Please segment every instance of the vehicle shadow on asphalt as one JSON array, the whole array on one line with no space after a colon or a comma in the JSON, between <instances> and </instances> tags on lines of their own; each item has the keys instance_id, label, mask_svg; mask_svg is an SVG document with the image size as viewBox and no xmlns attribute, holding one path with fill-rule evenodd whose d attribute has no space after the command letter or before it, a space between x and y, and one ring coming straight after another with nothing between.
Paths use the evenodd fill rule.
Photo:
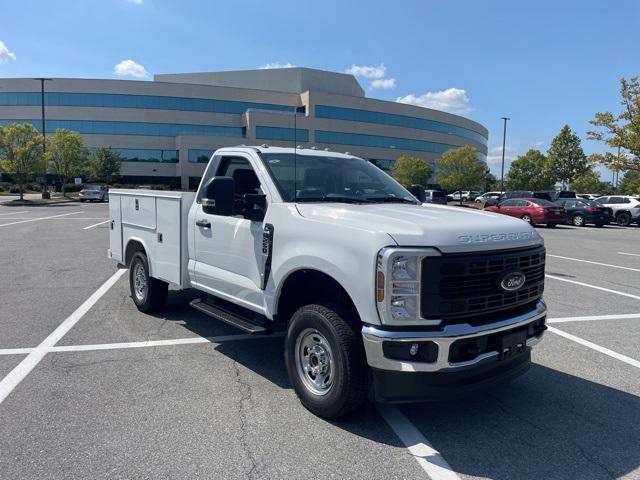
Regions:
<instances>
[{"instance_id":1,"label":"vehicle shadow on asphalt","mask_svg":"<svg viewBox=\"0 0 640 480\"><path fill-rule=\"evenodd\" d=\"M640 397L534 363L529 372L515 382L497 387L475 397L447 403L406 405L401 409L444 456L455 471L477 477L509 480L516 478L564 479L569 478L619 478L637 469L640 465Z\"/></svg>"}]
</instances>

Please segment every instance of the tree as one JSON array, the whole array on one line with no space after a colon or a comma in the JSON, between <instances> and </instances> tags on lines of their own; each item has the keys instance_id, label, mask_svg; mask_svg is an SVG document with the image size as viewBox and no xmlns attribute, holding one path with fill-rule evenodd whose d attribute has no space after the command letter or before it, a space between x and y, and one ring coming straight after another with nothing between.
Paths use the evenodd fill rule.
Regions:
<instances>
[{"instance_id":1,"label":"tree","mask_svg":"<svg viewBox=\"0 0 640 480\"><path fill-rule=\"evenodd\" d=\"M579 193L604 193L610 190L610 186L608 183L601 181L599 172L592 168L591 169L575 177L571 184L572 189Z\"/></svg>"},{"instance_id":2,"label":"tree","mask_svg":"<svg viewBox=\"0 0 640 480\"><path fill-rule=\"evenodd\" d=\"M121 162L120 152L109 147L101 147L96 149L92 156L90 163L90 175L97 180L104 181L108 184L109 182L118 178L120 174Z\"/></svg>"},{"instance_id":3,"label":"tree","mask_svg":"<svg viewBox=\"0 0 640 480\"><path fill-rule=\"evenodd\" d=\"M548 190L554 187L555 181L553 174L550 170L549 160L540 150L531 149L524 154L520 156L512 162L506 177L507 188L511 190L529 190L533 191L540 190Z\"/></svg>"},{"instance_id":4,"label":"tree","mask_svg":"<svg viewBox=\"0 0 640 480\"><path fill-rule=\"evenodd\" d=\"M401 156L396 161L391 171L392 176L401 184L407 188L414 184L426 185L431 175L431 171L429 165L424 161L414 157L406 156Z\"/></svg>"},{"instance_id":5,"label":"tree","mask_svg":"<svg viewBox=\"0 0 640 480\"><path fill-rule=\"evenodd\" d=\"M57 129L54 135L49 141L47 151L47 158L62 183L62 194L66 197L66 183L72 178L80 174L85 167L85 163L88 156L88 151L83 145L82 139L79 133L63 129Z\"/></svg>"},{"instance_id":6,"label":"tree","mask_svg":"<svg viewBox=\"0 0 640 480\"><path fill-rule=\"evenodd\" d=\"M496 176L488 169L485 169L484 190L487 191L491 191L498 190L500 186L500 182Z\"/></svg>"},{"instance_id":7,"label":"tree","mask_svg":"<svg viewBox=\"0 0 640 480\"><path fill-rule=\"evenodd\" d=\"M26 123L14 123L0 128L0 163L3 163L6 171L17 175L18 179L20 194L20 200L23 200L24 186L26 177L40 171L44 170L42 151L43 144L42 137L38 132L33 125Z\"/></svg>"},{"instance_id":8,"label":"tree","mask_svg":"<svg viewBox=\"0 0 640 480\"><path fill-rule=\"evenodd\" d=\"M557 136L553 140L547 153L549 160L550 170L553 174L554 179L562 182L563 188L573 180L576 176L586 172L590 169L590 164L581 146L580 138L571 129L568 125L565 125Z\"/></svg>"},{"instance_id":9,"label":"tree","mask_svg":"<svg viewBox=\"0 0 640 480\"><path fill-rule=\"evenodd\" d=\"M618 115L611 112L598 112L590 123L595 126L598 130L588 132L588 138L604 142L609 148L626 150L627 155L615 155L609 152L598 155L595 159L616 171L627 170L640 171L640 78L636 76L628 80L623 78L620 82L620 90L622 110Z\"/></svg>"},{"instance_id":10,"label":"tree","mask_svg":"<svg viewBox=\"0 0 640 480\"><path fill-rule=\"evenodd\" d=\"M640 193L640 171L630 170L625 173L622 179L619 184L619 189L620 193L628 195L634 195Z\"/></svg>"},{"instance_id":11,"label":"tree","mask_svg":"<svg viewBox=\"0 0 640 480\"><path fill-rule=\"evenodd\" d=\"M448 190L480 190L484 186L486 179L486 167L485 163L479 160L476 155L476 148L469 146L466 146L446 151L442 156L438 163L438 172L437 176L438 182L444 188Z\"/></svg>"}]
</instances>

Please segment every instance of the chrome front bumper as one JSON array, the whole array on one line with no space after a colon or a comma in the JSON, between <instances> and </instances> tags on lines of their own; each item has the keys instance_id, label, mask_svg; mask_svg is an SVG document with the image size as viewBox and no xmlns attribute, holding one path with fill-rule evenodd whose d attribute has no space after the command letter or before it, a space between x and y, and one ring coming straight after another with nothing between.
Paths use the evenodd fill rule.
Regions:
<instances>
[{"instance_id":1,"label":"chrome front bumper","mask_svg":"<svg viewBox=\"0 0 640 480\"><path fill-rule=\"evenodd\" d=\"M472 326L468 324L456 324L447 326L438 331L414 331L382 330L380 326L365 325L362 329L363 340L368 363L371 367L381 370L404 372L430 372L463 370L496 359L501 353L497 351L491 351L480 354L474 359L462 362L453 363L449 361L450 348L453 342L458 340L489 335L509 330L517 329L546 316L546 304L541 300L533 310L509 319L479 326ZM435 362L418 361L414 362L388 358L383 353L383 341L410 342L430 341L438 345L438 354ZM542 334L527 338L527 347L531 347L541 340Z\"/></svg>"}]
</instances>

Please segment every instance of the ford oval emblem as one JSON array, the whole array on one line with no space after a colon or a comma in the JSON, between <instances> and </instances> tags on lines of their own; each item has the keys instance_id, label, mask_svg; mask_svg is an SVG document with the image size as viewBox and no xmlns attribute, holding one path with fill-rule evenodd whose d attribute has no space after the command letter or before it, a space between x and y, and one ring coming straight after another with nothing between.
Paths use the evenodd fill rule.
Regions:
<instances>
[{"instance_id":1,"label":"ford oval emblem","mask_svg":"<svg viewBox=\"0 0 640 480\"><path fill-rule=\"evenodd\" d=\"M520 289L524 285L526 278L522 272L518 271L512 271L504 275L500 281L499 286L500 284L501 289L507 292L514 292Z\"/></svg>"}]
</instances>

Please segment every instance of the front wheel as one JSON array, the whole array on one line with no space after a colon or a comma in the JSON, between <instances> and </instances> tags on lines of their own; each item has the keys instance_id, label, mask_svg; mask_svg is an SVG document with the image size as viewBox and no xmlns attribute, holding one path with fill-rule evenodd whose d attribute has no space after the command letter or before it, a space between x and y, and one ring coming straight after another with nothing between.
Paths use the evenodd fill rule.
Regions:
<instances>
[{"instance_id":1,"label":"front wheel","mask_svg":"<svg viewBox=\"0 0 640 480\"><path fill-rule=\"evenodd\" d=\"M285 361L290 382L303 405L314 414L327 418L336 418L352 412L362 405L367 398L368 388L368 369L359 329L348 322L345 315L338 313L339 307L311 304L300 308L293 315L289 324L285 342Z\"/></svg>"},{"instance_id":2,"label":"front wheel","mask_svg":"<svg viewBox=\"0 0 640 480\"><path fill-rule=\"evenodd\" d=\"M156 311L162 308L166 302L168 290L168 284L149 275L149 268L147 256L142 252L136 252L133 257L130 266L130 287L131 295L136 306L139 310L146 313Z\"/></svg>"},{"instance_id":3,"label":"front wheel","mask_svg":"<svg viewBox=\"0 0 640 480\"><path fill-rule=\"evenodd\" d=\"M547 226L549 228L554 228L558 225L555 223L548 223Z\"/></svg>"},{"instance_id":4,"label":"front wheel","mask_svg":"<svg viewBox=\"0 0 640 480\"><path fill-rule=\"evenodd\" d=\"M522 216L521 219L530 224L532 224L532 220L530 216L526 214Z\"/></svg>"}]
</instances>

